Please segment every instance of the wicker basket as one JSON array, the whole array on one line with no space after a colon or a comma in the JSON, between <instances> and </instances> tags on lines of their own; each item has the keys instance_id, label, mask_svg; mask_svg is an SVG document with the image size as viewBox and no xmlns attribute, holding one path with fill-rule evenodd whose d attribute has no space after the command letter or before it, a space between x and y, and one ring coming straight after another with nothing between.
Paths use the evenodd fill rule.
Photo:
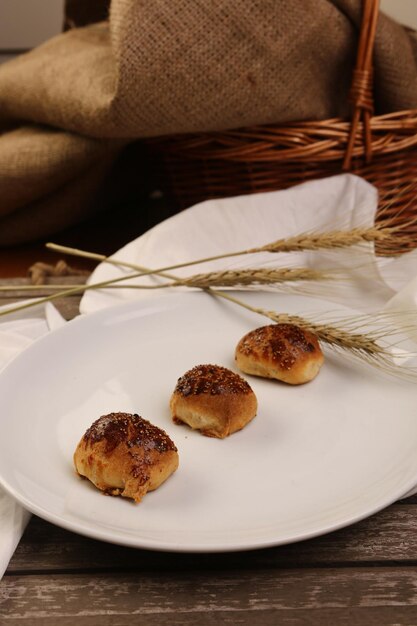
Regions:
<instances>
[{"instance_id":1,"label":"wicker basket","mask_svg":"<svg viewBox=\"0 0 417 626\"><path fill-rule=\"evenodd\" d=\"M278 125L261 126L220 132L177 136L151 141L152 148L162 157L170 194L179 210L206 199L282 189L308 180L350 171L363 177L379 189L382 205L390 204L390 216L399 216L402 223L406 222L406 217L417 212L413 201L416 194L417 176L417 110L409 110L373 117L372 55L379 9L379 0L364 0L362 22L357 59L350 96L353 111L351 120L335 119Z\"/></svg>"}]
</instances>

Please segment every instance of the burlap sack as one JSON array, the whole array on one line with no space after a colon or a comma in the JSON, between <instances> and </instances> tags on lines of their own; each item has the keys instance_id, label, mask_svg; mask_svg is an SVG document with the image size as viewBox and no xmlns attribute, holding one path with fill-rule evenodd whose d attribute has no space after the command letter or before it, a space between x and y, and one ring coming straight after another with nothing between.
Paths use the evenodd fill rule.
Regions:
<instances>
[{"instance_id":1,"label":"burlap sack","mask_svg":"<svg viewBox=\"0 0 417 626\"><path fill-rule=\"evenodd\" d=\"M72 223L94 209L94 191L125 144L141 138L177 133L215 130L260 124L348 115L347 97L356 51L361 8L359 0L180 0L112 0L109 21L70 30L36 49L0 67L0 126L4 131L0 138L0 246L51 233ZM404 29L382 15L380 19L375 49L376 101L378 113L417 107L417 55L414 40ZM24 226L26 214L33 226Z\"/></svg>"}]
</instances>

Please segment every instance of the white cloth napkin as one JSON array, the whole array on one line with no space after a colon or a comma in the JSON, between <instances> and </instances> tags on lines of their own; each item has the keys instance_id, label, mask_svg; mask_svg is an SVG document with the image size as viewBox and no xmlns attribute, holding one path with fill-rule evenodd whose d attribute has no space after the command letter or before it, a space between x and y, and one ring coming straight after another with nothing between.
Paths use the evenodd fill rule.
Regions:
<instances>
[{"instance_id":1,"label":"white cloth napkin","mask_svg":"<svg viewBox=\"0 0 417 626\"><path fill-rule=\"evenodd\" d=\"M6 321L0 322L0 370L13 358L37 339L61 324L63 319L50 302L46 306L38 305L3 318ZM1 579L18 544L31 515L7 493L0 486L0 579ZM0 308L7 309L10 305Z\"/></svg>"}]
</instances>

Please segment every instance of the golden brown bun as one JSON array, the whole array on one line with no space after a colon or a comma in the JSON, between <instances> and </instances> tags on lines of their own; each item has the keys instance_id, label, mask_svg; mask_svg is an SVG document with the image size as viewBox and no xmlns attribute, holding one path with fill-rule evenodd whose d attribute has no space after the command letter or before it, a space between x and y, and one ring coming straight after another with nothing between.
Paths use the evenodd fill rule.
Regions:
<instances>
[{"instance_id":1,"label":"golden brown bun","mask_svg":"<svg viewBox=\"0 0 417 626\"><path fill-rule=\"evenodd\" d=\"M174 422L188 424L191 428L200 430L203 435L211 437L224 438L236 431L240 430L255 417L257 410L257 399L249 384L239 375L224 367L209 364L207 365L199 365L188 371L179 379L170 401L170 408Z\"/></svg>"},{"instance_id":2,"label":"golden brown bun","mask_svg":"<svg viewBox=\"0 0 417 626\"><path fill-rule=\"evenodd\" d=\"M177 448L167 434L162 430L136 414L118 413L111 413L101 417L92 424L80 441L74 454L74 463L78 474L87 478L99 489L111 495L120 495L139 502L146 493L157 488L177 469L179 460Z\"/></svg>"},{"instance_id":3,"label":"golden brown bun","mask_svg":"<svg viewBox=\"0 0 417 626\"><path fill-rule=\"evenodd\" d=\"M248 374L269 378L274 378L293 385L305 383L313 379L318 373L324 361L324 357L316 336L310 332L291 324L275 324L258 328L245 335L239 342L236 348L235 357L238 368Z\"/></svg>"}]
</instances>

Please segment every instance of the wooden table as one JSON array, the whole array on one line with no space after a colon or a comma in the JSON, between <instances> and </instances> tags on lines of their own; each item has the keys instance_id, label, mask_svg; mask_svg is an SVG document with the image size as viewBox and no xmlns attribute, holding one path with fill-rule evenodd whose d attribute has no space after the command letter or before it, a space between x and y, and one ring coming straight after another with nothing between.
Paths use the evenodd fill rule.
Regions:
<instances>
[{"instance_id":1,"label":"wooden table","mask_svg":"<svg viewBox=\"0 0 417 626\"><path fill-rule=\"evenodd\" d=\"M64 626L122 626L126 625L166 626L188 625L209 626L223 624L255 626L307 626L342 625L409 626L417 624L417 496L395 504L375 516L353 526L317 539L282 547L237 553L196 555L145 551L110 545L76 535L33 517L0 585L0 624ZM68 320L77 314L79 297L55 302ZM0 302L27 297L26 293L13 294L1 292ZM8 283L27 282L21 278Z\"/></svg>"}]
</instances>

